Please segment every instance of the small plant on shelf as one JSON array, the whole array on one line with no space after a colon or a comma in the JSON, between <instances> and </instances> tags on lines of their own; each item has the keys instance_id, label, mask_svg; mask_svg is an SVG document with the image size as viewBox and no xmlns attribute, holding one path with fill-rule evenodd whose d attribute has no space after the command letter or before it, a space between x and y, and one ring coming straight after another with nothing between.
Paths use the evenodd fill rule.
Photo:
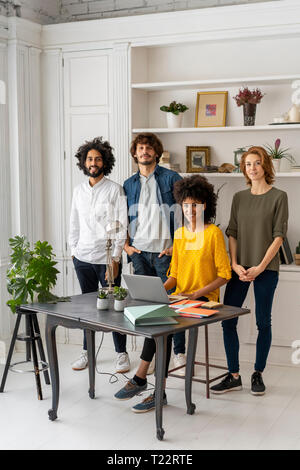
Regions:
<instances>
[{"instance_id":1,"label":"small plant on shelf","mask_svg":"<svg viewBox=\"0 0 300 470\"><path fill-rule=\"evenodd\" d=\"M160 107L160 110L164 112L173 113L174 115L178 115L181 113L183 113L189 109L187 106L180 103L176 103L176 101L172 101L169 106L165 106L165 105Z\"/></svg>"},{"instance_id":2,"label":"small plant on shelf","mask_svg":"<svg viewBox=\"0 0 300 470\"><path fill-rule=\"evenodd\" d=\"M276 139L274 146L274 147L270 145L265 145L265 148L268 153L271 157L273 159L280 159L284 158L288 160L291 163L295 163L295 160L293 156L289 153L288 154L289 148L280 148L281 141L280 139Z\"/></svg>"}]
</instances>

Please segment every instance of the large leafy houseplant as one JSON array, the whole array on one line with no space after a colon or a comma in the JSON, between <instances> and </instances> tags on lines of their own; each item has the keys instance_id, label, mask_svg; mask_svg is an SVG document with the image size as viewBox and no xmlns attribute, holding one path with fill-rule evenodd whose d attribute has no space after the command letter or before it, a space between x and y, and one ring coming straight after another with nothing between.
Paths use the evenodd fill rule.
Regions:
<instances>
[{"instance_id":1,"label":"large leafy houseplant","mask_svg":"<svg viewBox=\"0 0 300 470\"><path fill-rule=\"evenodd\" d=\"M57 263L54 258L52 247L47 241L42 242L38 241L34 244L34 248L30 250L30 244L25 236L16 236L9 239L9 244L12 250L10 267L7 271L7 289L12 298L7 301L7 305L11 308L12 312L16 312L17 307L30 301L46 302L69 301L68 297L59 297L51 293L51 289L55 286L59 271L54 267Z\"/></svg>"}]
</instances>

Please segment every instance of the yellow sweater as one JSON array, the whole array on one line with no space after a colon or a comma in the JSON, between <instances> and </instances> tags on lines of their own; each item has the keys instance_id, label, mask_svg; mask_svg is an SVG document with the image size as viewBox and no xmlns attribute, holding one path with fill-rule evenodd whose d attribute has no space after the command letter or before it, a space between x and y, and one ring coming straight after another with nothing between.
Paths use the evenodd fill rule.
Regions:
<instances>
[{"instance_id":1,"label":"yellow sweater","mask_svg":"<svg viewBox=\"0 0 300 470\"><path fill-rule=\"evenodd\" d=\"M231 269L229 259L227 254L223 235L221 230L213 224L211 224L201 232L190 232L184 227L179 228L174 235L174 240L172 257L169 275L177 280L175 295L181 292L192 293L204 287L219 277L229 280L231 277ZM219 288L205 295L210 300L218 301L219 297Z\"/></svg>"}]
</instances>

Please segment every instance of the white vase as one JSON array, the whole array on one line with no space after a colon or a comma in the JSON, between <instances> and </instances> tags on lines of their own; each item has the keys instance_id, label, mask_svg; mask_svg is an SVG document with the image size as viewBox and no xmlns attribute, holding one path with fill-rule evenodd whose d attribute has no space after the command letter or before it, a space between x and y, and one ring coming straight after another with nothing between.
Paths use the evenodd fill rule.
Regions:
<instances>
[{"instance_id":1,"label":"white vase","mask_svg":"<svg viewBox=\"0 0 300 470\"><path fill-rule=\"evenodd\" d=\"M114 302L114 310L117 311L123 311L126 306L127 302L127 299L121 300L119 300L115 299Z\"/></svg>"},{"instance_id":2,"label":"white vase","mask_svg":"<svg viewBox=\"0 0 300 470\"><path fill-rule=\"evenodd\" d=\"M300 120L300 112L299 107L295 104L294 103L288 112L289 123L290 122L299 122Z\"/></svg>"},{"instance_id":3,"label":"white vase","mask_svg":"<svg viewBox=\"0 0 300 470\"><path fill-rule=\"evenodd\" d=\"M280 171L280 167L281 159L272 159L273 166L276 173L278 173Z\"/></svg>"},{"instance_id":4,"label":"white vase","mask_svg":"<svg viewBox=\"0 0 300 470\"><path fill-rule=\"evenodd\" d=\"M107 298L97 298L97 309L102 310L107 310L109 307L109 299Z\"/></svg>"},{"instance_id":5,"label":"white vase","mask_svg":"<svg viewBox=\"0 0 300 470\"><path fill-rule=\"evenodd\" d=\"M178 115L176 115L171 112L168 112L166 113L167 117L167 124L168 128L178 128L182 127L183 113L181 113Z\"/></svg>"}]
</instances>

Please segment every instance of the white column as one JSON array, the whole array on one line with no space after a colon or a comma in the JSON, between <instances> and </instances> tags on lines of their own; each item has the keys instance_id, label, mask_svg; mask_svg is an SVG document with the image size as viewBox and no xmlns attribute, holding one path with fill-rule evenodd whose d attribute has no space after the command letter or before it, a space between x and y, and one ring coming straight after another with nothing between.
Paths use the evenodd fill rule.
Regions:
<instances>
[{"instance_id":1,"label":"white column","mask_svg":"<svg viewBox=\"0 0 300 470\"><path fill-rule=\"evenodd\" d=\"M42 108L43 120L42 137L43 143L42 147L43 161L42 171L43 173L43 211L45 215L44 222L44 238L52 245L56 258L59 263L57 267L61 274L59 275L56 292L60 295L64 295L68 290L66 284L66 258L65 209L65 180L64 157L63 116L63 87L62 54L61 49L44 51L42 55Z\"/></svg>"},{"instance_id":2,"label":"white column","mask_svg":"<svg viewBox=\"0 0 300 470\"><path fill-rule=\"evenodd\" d=\"M6 286L6 273L8 266L8 253L9 251L8 240L11 234L10 227L11 227L10 204L10 170L9 161L8 128L8 106L7 104L0 104L0 169L0 186L1 190L0 207L1 230L0 231L0 363L4 362L8 343L10 337L11 325L13 318L6 304L8 297ZM0 78L6 85L6 90L8 81L7 72L7 46L5 42L0 42ZM6 92L6 103L8 99Z\"/></svg>"},{"instance_id":3,"label":"white column","mask_svg":"<svg viewBox=\"0 0 300 470\"><path fill-rule=\"evenodd\" d=\"M131 158L129 152L130 136L130 69L129 65L130 55L130 43L119 43L114 45L112 56L112 71L113 75L112 79L113 87L112 110L111 117L112 126L111 133L111 143L115 150L116 163L111 178L121 184L131 175Z\"/></svg>"},{"instance_id":4,"label":"white column","mask_svg":"<svg viewBox=\"0 0 300 470\"><path fill-rule=\"evenodd\" d=\"M9 114L9 135L11 178L12 234L25 234L31 242L43 237L42 229L41 192L41 162L42 158L41 151L40 75L39 49L21 44L15 39L8 41L8 80Z\"/></svg>"}]
</instances>

